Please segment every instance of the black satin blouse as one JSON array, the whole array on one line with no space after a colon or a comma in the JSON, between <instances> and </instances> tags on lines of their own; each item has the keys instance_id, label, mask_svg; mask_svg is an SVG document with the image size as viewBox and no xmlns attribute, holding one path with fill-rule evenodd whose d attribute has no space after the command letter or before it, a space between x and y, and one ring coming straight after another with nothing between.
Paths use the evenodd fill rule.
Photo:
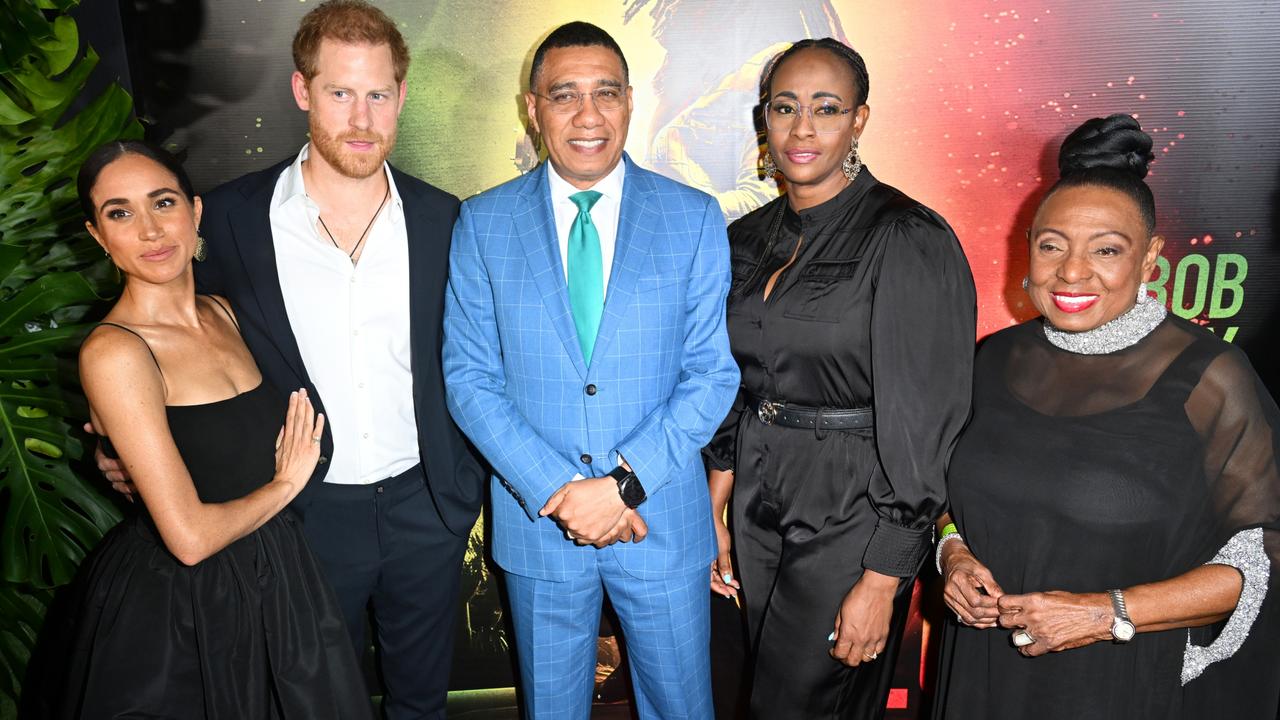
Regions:
<instances>
[{"instance_id":1,"label":"black satin blouse","mask_svg":"<svg viewBox=\"0 0 1280 720\"><path fill-rule=\"evenodd\" d=\"M728 302L728 327L732 349L741 370L742 388L734 407L705 452L713 468L733 470L740 455L738 423L755 422L747 396L813 407L834 408L874 407L876 460L868 468L851 459L841 476L814 480L863 483L877 518L863 561L863 567L904 578L915 573L931 539L932 523L945 507L944 470L970 409L977 298L968 264L955 234L938 214L873 177L865 168L854 182L827 203L795 213L783 196L730 225L733 283ZM762 293L770 277L791 258L800 242L795 262L781 274L767 300ZM806 448L771 448L801 464ZM772 467L800 469L782 456ZM814 434L796 433L814 443Z\"/></svg>"}]
</instances>

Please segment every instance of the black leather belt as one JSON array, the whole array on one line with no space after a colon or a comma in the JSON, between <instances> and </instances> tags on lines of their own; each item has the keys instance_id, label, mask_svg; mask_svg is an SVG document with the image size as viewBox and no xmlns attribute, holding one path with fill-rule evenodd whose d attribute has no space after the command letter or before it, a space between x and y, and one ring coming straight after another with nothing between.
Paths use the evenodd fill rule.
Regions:
<instances>
[{"instance_id":1,"label":"black leather belt","mask_svg":"<svg viewBox=\"0 0 1280 720\"><path fill-rule=\"evenodd\" d=\"M824 429L837 430L870 428L874 426L874 413L871 407L850 409L810 407L763 399L748 395L748 403L755 411L757 417L763 424L806 429Z\"/></svg>"}]
</instances>

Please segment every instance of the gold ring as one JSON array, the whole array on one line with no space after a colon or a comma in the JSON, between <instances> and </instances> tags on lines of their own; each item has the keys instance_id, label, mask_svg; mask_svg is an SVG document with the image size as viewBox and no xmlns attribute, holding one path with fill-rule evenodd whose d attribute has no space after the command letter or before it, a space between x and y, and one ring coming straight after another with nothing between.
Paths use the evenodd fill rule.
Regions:
<instances>
[{"instance_id":1,"label":"gold ring","mask_svg":"<svg viewBox=\"0 0 1280 720\"><path fill-rule=\"evenodd\" d=\"M320 436L312 436L312 442L317 444L321 442L322 437Z\"/></svg>"},{"instance_id":2,"label":"gold ring","mask_svg":"<svg viewBox=\"0 0 1280 720\"><path fill-rule=\"evenodd\" d=\"M1034 643L1034 639L1028 631L1024 629L1019 629L1012 634L1011 638L1014 646L1019 648L1028 646Z\"/></svg>"}]
</instances>

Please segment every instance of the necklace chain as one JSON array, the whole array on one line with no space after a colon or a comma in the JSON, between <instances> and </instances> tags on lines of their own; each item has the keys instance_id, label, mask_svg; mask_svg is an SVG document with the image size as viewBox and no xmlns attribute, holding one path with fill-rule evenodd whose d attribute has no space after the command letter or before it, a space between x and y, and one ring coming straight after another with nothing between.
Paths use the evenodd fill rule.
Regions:
<instances>
[{"instance_id":1,"label":"necklace chain","mask_svg":"<svg viewBox=\"0 0 1280 720\"><path fill-rule=\"evenodd\" d=\"M364 241L371 230L372 226L390 198L390 184L388 180L387 189L383 199L364 230L348 255L353 265L355 264L354 256ZM324 221L322 216L318 216L319 221L335 248L342 250L333 234L329 229Z\"/></svg>"}]
</instances>

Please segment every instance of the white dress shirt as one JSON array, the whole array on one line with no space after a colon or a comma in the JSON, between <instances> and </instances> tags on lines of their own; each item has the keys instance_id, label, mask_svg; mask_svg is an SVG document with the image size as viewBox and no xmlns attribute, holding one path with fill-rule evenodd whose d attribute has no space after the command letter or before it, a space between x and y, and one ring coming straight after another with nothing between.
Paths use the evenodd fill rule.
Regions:
<instances>
[{"instance_id":1,"label":"white dress shirt","mask_svg":"<svg viewBox=\"0 0 1280 720\"><path fill-rule=\"evenodd\" d=\"M615 249L626 164L621 159L613 170L589 189L602 194L590 211L591 217L599 235L603 272L603 288L607 291ZM568 276L567 261L569 232L579 212L578 207L569 197L581 191L559 176L554 167L548 163L548 178L562 267L566 280Z\"/></svg>"},{"instance_id":2,"label":"white dress shirt","mask_svg":"<svg viewBox=\"0 0 1280 720\"><path fill-rule=\"evenodd\" d=\"M403 204L389 170L384 166L391 196L365 237L358 265L318 227L319 208L307 194L301 166L310 153L308 144L277 180L270 207L270 222L284 304L307 371L322 400L334 444L325 483L366 484L389 478L414 467L420 460L412 390L408 243Z\"/></svg>"},{"instance_id":3,"label":"white dress shirt","mask_svg":"<svg viewBox=\"0 0 1280 720\"><path fill-rule=\"evenodd\" d=\"M589 189L601 193L590 213L599 236L603 271L603 286L606 296L614 257L625 173L625 161L619 160L617 166L608 174ZM548 178L562 268L567 282L568 273L567 262L569 232L579 212L578 205L569 197L581 191L559 176L548 160ZM585 478L581 473L576 473L570 480L577 481Z\"/></svg>"}]
</instances>

